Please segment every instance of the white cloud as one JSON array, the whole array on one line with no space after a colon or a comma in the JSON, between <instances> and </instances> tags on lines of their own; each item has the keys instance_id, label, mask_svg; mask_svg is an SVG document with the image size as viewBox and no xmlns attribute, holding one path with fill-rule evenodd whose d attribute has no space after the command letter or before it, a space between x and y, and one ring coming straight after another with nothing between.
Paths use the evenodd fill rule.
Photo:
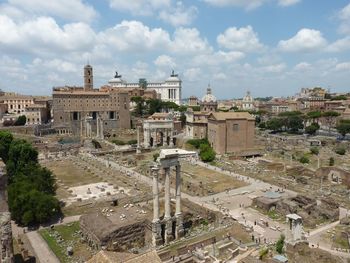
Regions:
<instances>
[{"instance_id":1,"label":"white cloud","mask_svg":"<svg viewBox=\"0 0 350 263\"><path fill-rule=\"evenodd\" d=\"M213 75L213 79L216 80L226 80L227 79L227 75L221 72L220 73L216 73Z\"/></svg>"},{"instance_id":2,"label":"white cloud","mask_svg":"<svg viewBox=\"0 0 350 263\"><path fill-rule=\"evenodd\" d=\"M82 51L91 48L95 39L95 35L92 29L87 24L81 23L75 23L67 24L62 27L58 26L54 19L49 17L41 17L21 23L17 23L7 16L0 16L0 49L4 48L6 50L17 50L35 53L43 53L59 51Z\"/></svg>"},{"instance_id":3,"label":"white cloud","mask_svg":"<svg viewBox=\"0 0 350 263\"><path fill-rule=\"evenodd\" d=\"M303 71L310 70L312 67L310 63L305 62L302 62L298 63L296 66L295 64L294 70L299 71Z\"/></svg>"},{"instance_id":4,"label":"white cloud","mask_svg":"<svg viewBox=\"0 0 350 263\"><path fill-rule=\"evenodd\" d=\"M210 66L217 65L221 65L236 62L241 59L245 57L244 53L238 51L234 51L226 52L219 50L219 51L207 54L201 54L194 57L193 62L194 64L199 66L204 65L212 65Z\"/></svg>"},{"instance_id":5,"label":"white cloud","mask_svg":"<svg viewBox=\"0 0 350 263\"><path fill-rule=\"evenodd\" d=\"M98 34L99 41L109 46L114 49L122 51L136 51L141 52L147 50L157 50L163 48L167 48L170 44L170 38L168 32L160 28L149 29L151 28L138 21L122 21L121 23Z\"/></svg>"},{"instance_id":6,"label":"white cloud","mask_svg":"<svg viewBox=\"0 0 350 263\"><path fill-rule=\"evenodd\" d=\"M175 30L173 37L173 40L170 48L173 52L181 54L196 53L210 52L212 49L208 43L207 39L202 39L198 30L199 29L193 28L185 28L181 27Z\"/></svg>"},{"instance_id":7,"label":"white cloud","mask_svg":"<svg viewBox=\"0 0 350 263\"><path fill-rule=\"evenodd\" d=\"M326 46L327 42L323 37L321 32L316 30L312 29L303 28L293 37L287 40L283 40L279 41L278 47L283 51L290 52L309 52L318 50Z\"/></svg>"},{"instance_id":8,"label":"white cloud","mask_svg":"<svg viewBox=\"0 0 350 263\"><path fill-rule=\"evenodd\" d=\"M350 49L350 36L343 38L336 41L332 43L328 46L326 50L330 52L340 52L345 51Z\"/></svg>"},{"instance_id":9,"label":"white cloud","mask_svg":"<svg viewBox=\"0 0 350 263\"><path fill-rule=\"evenodd\" d=\"M336 65L335 70L338 71L349 71L350 74L350 62L342 62L344 63L340 63Z\"/></svg>"},{"instance_id":10,"label":"white cloud","mask_svg":"<svg viewBox=\"0 0 350 263\"><path fill-rule=\"evenodd\" d=\"M219 7L228 7L226 6L242 7L246 9L246 10L250 10L255 9L266 3L271 2L270 0L203 0L206 2L211 5ZM291 6L300 2L302 0L276 0L278 5L284 7Z\"/></svg>"},{"instance_id":11,"label":"white cloud","mask_svg":"<svg viewBox=\"0 0 350 263\"><path fill-rule=\"evenodd\" d=\"M261 71L272 73L279 73L283 71L286 67L286 64L285 63L281 63L279 64L271 65L260 68L263 70Z\"/></svg>"},{"instance_id":12,"label":"white cloud","mask_svg":"<svg viewBox=\"0 0 350 263\"><path fill-rule=\"evenodd\" d=\"M217 40L219 46L232 50L239 50L247 52L252 52L262 50L263 46L260 42L257 34L251 26L241 28L231 27L227 29L223 34L218 35Z\"/></svg>"},{"instance_id":13,"label":"white cloud","mask_svg":"<svg viewBox=\"0 0 350 263\"><path fill-rule=\"evenodd\" d=\"M174 27L188 25L192 23L192 22L196 17L198 13L198 9L195 6L185 7L182 2L176 2L176 7L165 10L160 11L159 16L159 18L165 22L170 24L174 26Z\"/></svg>"},{"instance_id":14,"label":"white cloud","mask_svg":"<svg viewBox=\"0 0 350 263\"><path fill-rule=\"evenodd\" d=\"M191 68L187 69L184 73L184 77L189 81L198 81L200 79L201 73L201 69L199 68Z\"/></svg>"},{"instance_id":15,"label":"white cloud","mask_svg":"<svg viewBox=\"0 0 350 263\"><path fill-rule=\"evenodd\" d=\"M50 15L59 17L67 20L74 21L82 21L87 22L93 20L97 16L97 12L95 10L92 6L85 3L80 0L50 0L52 1L44 0L32 0L28 1L18 0L9 0L8 2L12 5L27 12L32 13L36 15Z\"/></svg>"},{"instance_id":16,"label":"white cloud","mask_svg":"<svg viewBox=\"0 0 350 263\"><path fill-rule=\"evenodd\" d=\"M203 0L206 2L211 5L221 7L231 6L247 8L245 9L249 10L254 9L260 6L265 2L268 2L265 0L248 0L250 1L244 0Z\"/></svg>"},{"instance_id":17,"label":"white cloud","mask_svg":"<svg viewBox=\"0 0 350 263\"><path fill-rule=\"evenodd\" d=\"M350 32L350 3L347 5L342 9L338 12L338 17L341 22L340 26L339 27L338 31L343 34L349 34Z\"/></svg>"},{"instance_id":18,"label":"white cloud","mask_svg":"<svg viewBox=\"0 0 350 263\"><path fill-rule=\"evenodd\" d=\"M132 72L134 76L138 76L142 77L147 76L149 72L148 73L149 68L148 64L145 62L141 61L137 61L133 67L132 70Z\"/></svg>"},{"instance_id":19,"label":"white cloud","mask_svg":"<svg viewBox=\"0 0 350 263\"><path fill-rule=\"evenodd\" d=\"M170 7L171 5L171 0L110 0L109 3L110 3L110 7L118 11L126 11L131 13L134 15L144 15L148 16L153 14L155 12L154 11Z\"/></svg>"},{"instance_id":20,"label":"white cloud","mask_svg":"<svg viewBox=\"0 0 350 263\"><path fill-rule=\"evenodd\" d=\"M173 58L169 56L165 55L162 55L158 56L156 60L154 62L155 65L159 67L163 67L174 68L176 65L176 63L175 63Z\"/></svg>"},{"instance_id":21,"label":"white cloud","mask_svg":"<svg viewBox=\"0 0 350 263\"><path fill-rule=\"evenodd\" d=\"M79 73L81 70L81 66L78 65L71 62L56 58L51 60L44 60L40 58L35 58L30 66L31 68L35 68L40 69L44 68L51 71L55 72L66 73Z\"/></svg>"},{"instance_id":22,"label":"white cloud","mask_svg":"<svg viewBox=\"0 0 350 263\"><path fill-rule=\"evenodd\" d=\"M278 0L278 5L283 6L285 7L294 5L300 2L302 0Z\"/></svg>"}]
</instances>

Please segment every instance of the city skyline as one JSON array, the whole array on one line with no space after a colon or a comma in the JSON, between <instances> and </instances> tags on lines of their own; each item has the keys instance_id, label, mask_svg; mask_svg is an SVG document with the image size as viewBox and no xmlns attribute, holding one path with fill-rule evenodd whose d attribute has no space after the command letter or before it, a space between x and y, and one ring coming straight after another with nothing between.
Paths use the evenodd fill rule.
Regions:
<instances>
[{"instance_id":1,"label":"city skyline","mask_svg":"<svg viewBox=\"0 0 350 263\"><path fill-rule=\"evenodd\" d=\"M82 68L88 61L94 68L94 83L96 88L107 83L113 76L116 70L129 82L134 82L141 78L145 78L149 81L164 81L170 74L173 68L183 81L183 99L193 95L200 97L205 94L206 86L210 83L214 94L220 99L241 98L249 89L255 97L270 96L292 96L303 87L321 86L334 92L347 92L350 78L350 1L318 1L316 6L314 2L303 0L257 0L249 1L229 0L178 1L163 0L140 1L56 1L48 3L41 0L25 2L18 0L10 0L0 4L0 71L1 75L0 88L6 91L14 91L26 94L43 95L51 94L52 86L73 85L82 85Z\"/></svg>"}]
</instances>

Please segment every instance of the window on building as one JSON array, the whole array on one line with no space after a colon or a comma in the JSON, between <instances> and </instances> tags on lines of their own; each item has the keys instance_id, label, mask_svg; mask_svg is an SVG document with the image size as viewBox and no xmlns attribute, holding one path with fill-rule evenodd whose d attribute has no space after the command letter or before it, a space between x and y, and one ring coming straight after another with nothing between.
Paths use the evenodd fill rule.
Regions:
<instances>
[{"instance_id":1,"label":"window on building","mask_svg":"<svg viewBox=\"0 0 350 263\"><path fill-rule=\"evenodd\" d=\"M115 119L115 112L114 111L110 111L109 114L109 119Z\"/></svg>"},{"instance_id":2,"label":"window on building","mask_svg":"<svg viewBox=\"0 0 350 263\"><path fill-rule=\"evenodd\" d=\"M93 120L96 120L97 118L97 112L92 112L92 116Z\"/></svg>"},{"instance_id":3,"label":"window on building","mask_svg":"<svg viewBox=\"0 0 350 263\"><path fill-rule=\"evenodd\" d=\"M78 120L78 112L73 112L73 120Z\"/></svg>"}]
</instances>

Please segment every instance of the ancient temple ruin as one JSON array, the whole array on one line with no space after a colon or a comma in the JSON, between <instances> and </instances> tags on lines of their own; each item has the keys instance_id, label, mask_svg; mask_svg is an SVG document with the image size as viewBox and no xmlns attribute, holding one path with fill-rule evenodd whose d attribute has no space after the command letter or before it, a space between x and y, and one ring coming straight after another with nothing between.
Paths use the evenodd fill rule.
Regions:
<instances>
[{"instance_id":1,"label":"ancient temple ruin","mask_svg":"<svg viewBox=\"0 0 350 263\"><path fill-rule=\"evenodd\" d=\"M178 158L191 157L196 155L196 153L178 149L165 149L167 150L162 150L156 164L152 167L153 187L153 209L152 232L152 237L153 245L156 246L162 244L163 240L162 233L162 224L165 225L164 236L164 243L167 244L174 239L178 239L184 235L183 217L181 209L181 166ZM176 210L174 216L171 216L171 210L170 173L172 167L175 167L176 173L176 184L175 188L176 206ZM160 169L165 178L164 183L164 190L165 194L164 201L164 217L161 221L159 213L159 173Z\"/></svg>"}]
</instances>

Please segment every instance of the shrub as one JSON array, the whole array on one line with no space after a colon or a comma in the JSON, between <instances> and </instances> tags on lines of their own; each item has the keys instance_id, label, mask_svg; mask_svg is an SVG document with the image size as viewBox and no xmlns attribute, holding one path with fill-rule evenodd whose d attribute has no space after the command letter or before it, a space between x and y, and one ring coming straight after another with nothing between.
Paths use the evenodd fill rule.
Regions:
<instances>
[{"instance_id":1,"label":"shrub","mask_svg":"<svg viewBox=\"0 0 350 263\"><path fill-rule=\"evenodd\" d=\"M266 127L266 123L264 122L260 122L258 126L260 129L265 129Z\"/></svg>"},{"instance_id":2,"label":"shrub","mask_svg":"<svg viewBox=\"0 0 350 263\"><path fill-rule=\"evenodd\" d=\"M310 150L311 153L315 155L318 155L319 153L319 149L316 147L311 147Z\"/></svg>"},{"instance_id":3,"label":"shrub","mask_svg":"<svg viewBox=\"0 0 350 263\"><path fill-rule=\"evenodd\" d=\"M305 156L302 156L299 160L299 162L304 164L309 163L309 158Z\"/></svg>"},{"instance_id":4,"label":"shrub","mask_svg":"<svg viewBox=\"0 0 350 263\"><path fill-rule=\"evenodd\" d=\"M20 115L16 121L15 121L14 125L17 126L24 126L26 123L26 117L25 115L21 115L21 117Z\"/></svg>"},{"instance_id":5,"label":"shrub","mask_svg":"<svg viewBox=\"0 0 350 263\"><path fill-rule=\"evenodd\" d=\"M262 248L259 253L259 259L262 260L267 256L269 249L267 248Z\"/></svg>"},{"instance_id":6,"label":"shrub","mask_svg":"<svg viewBox=\"0 0 350 263\"><path fill-rule=\"evenodd\" d=\"M101 144L96 140L94 138L92 141L92 145L93 144L95 149L97 149L102 148Z\"/></svg>"},{"instance_id":7,"label":"shrub","mask_svg":"<svg viewBox=\"0 0 350 263\"><path fill-rule=\"evenodd\" d=\"M153 161L156 162L158 157L159 157L159 153L155 153L154 155L153 153Z\"/></svg>"},{"instance_id":8,"label":"shrub","mask_svg":"<svg viewBox=\"0 0 350 263\"><path fill-rule=\"evenodd\" d=\"M334 166L335 161L334 157L330 157L329 160L329 166Z\"/></svg>"},{"instance_id":9,"label":"shrub","mask_svg":"<svg viewBox=\"0 0 350 263\"><path fill-rule=\"evenodd\" d=\"M276 243L276 251L280 254L284 253L283 252L283 248L284 246L285 236L283 234L281 234L279 239Z\"/></svg>"},{"instance_id":10,"label":"shrub","mask_svg":"<svg viewBox=\"0 0 350 263\"><path fill-rule=\"evenodd\" d=\"M117 145L125 145L125 142L121 140L115 139L111 141L113 142L112 143L116 144Z\"/></svg>"},{"instance_id":11,"label":"shrub","mask_svg":"<svg viewBox=\"0 0 350 263\"><path fill-rule=\"evenodd\" d=\"M133 140L129 140L127 143L128 145L132 145L137 144L137 140L135 139L131 139Z\"/></svg>"},{"instance_id":12,"label":"shrub","mask_svg":"<svg viewBox=\"0 0 350 263\"><path fill-rule=\"evenodd\" d=\"M336 153L340 155L345 155L346 151L346 149L344 147L340 146L336 148L335 147L335 151L334 149L335 153Z\"/></svg>"},{"instance_id":13,"label":"shrub","mask_svg":"<svg viewBox=\"0 0 350 263\"><path fill-rule=\"evenodd\" d=\"M311 125L306 127L305 130L306 133L310 135L314 135L316 132L320 127L318 123L312 123Z\"/></svg>"},{"instance_id":14,"label":"shrub","mask_svg":"<svg viewBox=\"0 0 350 263\"><path fill-rule=\"evenodd\" d=\"M201 144L205 144L209 145L209 143L207 139L205 138L203 139L191 139L187 141L187 144L189 144L193 146L197 149L199 149Z\"/></svg>"},{"instance_id":15,"label":"shrub","mask_svg":"<svg viewBox=\"0 0 350 263\"><path fill-rule=\"evenodd\" d=\"M202 161L205 162L210 162L214 160L216 155L215 151L211 148L209 144L201 144L200 147L200 153L199 155Z\"/></svg>"}]
</instances>

